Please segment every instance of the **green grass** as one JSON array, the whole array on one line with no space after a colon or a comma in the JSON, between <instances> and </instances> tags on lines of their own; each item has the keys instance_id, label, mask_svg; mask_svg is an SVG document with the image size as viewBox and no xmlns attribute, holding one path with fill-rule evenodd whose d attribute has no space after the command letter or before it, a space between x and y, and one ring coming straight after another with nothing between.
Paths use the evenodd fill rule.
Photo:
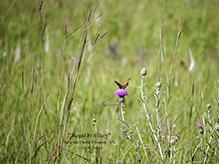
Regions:
<instances>
[{"instance_id":1,"label":"green grass","mask_svg":"<svg viewBox=\"0 0 219 164\"><path fill-rule=\"evenodd\" d=\"M217 7L219 3L215 1L168 1L166 7L163 1L99 1L44 1L39 15L39 2L15 0L11 2L5 1L0 4L0 94L0 159L1 163L67 163L83 163L87 162L98 163L115 163L119 158L125 163L138 163L139 159L132 142L121 136L121 128L130 130L132 138L138 147L144 163L161 163L162 160L147 121L140 98L141 94L139 87L141 83L140 71L143 67L147 68L147 75L144 79L144 91L146 95L145 101L149 115L152 116L152 125L156 130L156 100L153 94L156 90L156 84L158 80L158 73L163 86L160 100L161 137L161 143L166 163L173 162L173 156L176 155L176 162L183 163L192 163L192 160L204 163L204 158L200 159L200 154L206 151L211 136L213 136L206 163L217 163L218 157L218 131L211 131L218 119L218 102L215 98L218 92L215 88L218 77L219 21ZM131 77L130 83L127 89L128 95L125 102L125 123L121 123L122 118L118 98L114 94L118 88L113 80L123 82ZM180 138L176 145L176 152L171 153L172 147L167 140L167 145L163 146L164 136L178 134ZM108 134L107 139L97 138L85 138L79 139L75 136L84 133ZM198 146L200 141L197 124L204 121L206 125L203 137L203 151ZM167 89L175 48L177 51L170 88L169 99ZM188 71L190 63L189 48L191 48L196 64L193 72ZM182 21L181 34L178 47L176 48L177 35L182 15ZM209 102L212 106L211 124L209 121L206 106ZM164 18L163 41L160 50L160 33L163 18ZM46 34L49 34L50 51L45 52ZM117 45L115 54L107 55L110 46ZM15 55L20 45L20 59L15 63ZM98 33L103 36L96 44L92 45ZM166 126L166 118L171 132L165 135ZM84 25L76 31L65 40L67 36L81 25ZM101 18L92 22L95 17L102 13ZM93 141L106 141L106 144L98 144ZM88 27L84 26L86 21L92 24ZM91 9L99 3L96 11ZM173 84L178 80L178 88ZM93 17L88 17L91 10ZM136 127L128 128L137 123ZM79 141L91 142L85 144ZM164 114L167 109L168 117ZM145 145L142 147L141 138ZM160 68L159 72L159 60L161 60ZM95 147L102 147L98 151ZM65 35L65 24L67 30ZM183 15L182 8L184 2Z\"/></svg>"}]
</instances>

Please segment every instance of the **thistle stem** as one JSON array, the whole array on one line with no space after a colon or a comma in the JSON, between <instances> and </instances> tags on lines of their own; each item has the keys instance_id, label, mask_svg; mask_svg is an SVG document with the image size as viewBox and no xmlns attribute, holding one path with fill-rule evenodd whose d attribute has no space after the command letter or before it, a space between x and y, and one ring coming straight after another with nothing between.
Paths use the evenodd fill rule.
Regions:
<instances>
[{"instance_id":1,"label":"thistle stem","mask_svg":"<svg viewBox=\"0 0 219 164\"><path fill-rule=\"evenodd\" d=\"M155 139L158 145L159 150L162 160L164 159L162 149L158 139L152 126L150 118L147 111L147 107L145 103L145 94L143 92L143 82L144 76L142 76L141 80L141 84L140 88L141 92L141 97L144 109L144 111L146 115L148 121L151 131L152 132Z\"/></svg>"},{"instance_id":2,"label":"thistle stem","mask_svg":"<svg viewBox=\"0 0 219 164\"><path fill-rule=\"evenodd\" d=\"M173 160L173 164L175 164L175 160L176 156L175 153L176 155L175 143L173 146L173 157L174 155Z\"/></svg>"},{"instance_id":3,"label":"thistle stem","mask_svg":"<svg viewBox=\"0 0 219 164\"><path fill-rule=\"evenodd\" d=\"M157 136L159 136L160 130L160 125L159 112L160 109L159 104L159 92L160 94L159 88L157 88L156 95L156 104L157 118Z\"/></svg>"},{"instance_id":4,"label":"thistle stem","mask_svg":"<svg viewBox=\"0 0 219 164\"><path fill-rule=\"evenodd\" d=\"M122 102L121 105L121 109L120 107L121 110L122 118L125 123L125 118L124 117L125 111L123 110L123 106L124 106Z\"/></svg>"},{"instance_id":5,"label":"thistle stem","mask_svg":"<svg viewBox=\"0 0 219 164\"><path fill-rule=\"evenodd\" d=\"M201 154L200 159L203 159L204 152L203 151L203 136L204 135L200 134L201 144L201 149L200 147L201 151Z\"/></svg>"},{"instance_id":6,"label":"thistle stem","mask_svg":"<svg viewBox=\"0 0 219 164\"><path fill-rule=\"evenodd\" d=\"M142 156L141 156L137 146L134 142L129 132L129 130L127 126L125 126L127 131L127 138L131 141L135 148L136 153L138 156L141 162L142 163L143 163ZM121 105L121 109L120 107L121 110L122 118L125 124L125 118L124 117L125 111L123 109L124 106L122 102Z\"/></svg>"}]
</instances>

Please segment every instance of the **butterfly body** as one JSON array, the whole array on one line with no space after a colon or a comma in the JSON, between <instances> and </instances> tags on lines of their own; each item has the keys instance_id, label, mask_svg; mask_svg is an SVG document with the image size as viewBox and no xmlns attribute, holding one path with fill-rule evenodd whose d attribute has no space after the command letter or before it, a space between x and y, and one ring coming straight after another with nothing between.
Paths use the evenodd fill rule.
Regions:
<instances>
[{"instance_id":1,"label":"butterfly body","mask_svg":"<svg viewBox=\"0 0 219 164\"><path fill-rule=\"evenodd\" d=\"M122 84L118 83L120 82L114 81L117 85L118 85L120 89L125 89L129 84L130 78L127 80Z\"/></svg>"}]
</instances>

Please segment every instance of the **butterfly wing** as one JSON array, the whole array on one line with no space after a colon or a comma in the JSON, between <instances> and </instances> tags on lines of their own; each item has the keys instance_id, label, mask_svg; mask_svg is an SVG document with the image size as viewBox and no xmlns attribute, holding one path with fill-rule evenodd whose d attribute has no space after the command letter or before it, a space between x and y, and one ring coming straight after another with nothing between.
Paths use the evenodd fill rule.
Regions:
<instances>
[{"instance_id":1,"label":"butterfly wing","mask_svg":"<svg viewBox=\"0 0 219 164\"><path fill-rule=\"evenodd\" d=\"M118 85L120 89L124 89L128 86L130 79L130 78L127 80L122 84L118 83L120 82L114 81L117 85Z\"/></svg>"},{"instance_id":2,"label":"butterfly wing","mask_svg":"<svg viewBox=\"0 0 219 164\"><path fill-rule=\"evenodd\" d=\"M121 90L123 86L121 85L123 84L118 83L120 82L114 81L119 87Z\"/></svg>"},{"instance_id":3,"label":"butterfly wing","mask_svg":"<svg viewBox=\"0 0 219 164\"><path fill-rule=\"evenodd\" d=\"M124 89L129 85L130 77L129 79L125 81L122 85L123 86L122 89Z\"/></svg>"}]
</instances>

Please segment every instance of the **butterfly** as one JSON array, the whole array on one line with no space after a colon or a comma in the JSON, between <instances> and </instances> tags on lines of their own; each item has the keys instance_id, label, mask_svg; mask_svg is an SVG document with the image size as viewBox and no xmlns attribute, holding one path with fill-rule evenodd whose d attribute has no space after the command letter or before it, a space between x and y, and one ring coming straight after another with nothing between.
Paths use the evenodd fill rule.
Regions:
<instances>
[{"instance_id":1,"label":"butterfly","mask_svg":"<svg viewBox=\"0 0 219 164\"><path fill-rule=\"evenodd\" d=\"M117 85L118 85L120 89L125 89L129 84L130 78L127 80L122 84L118 83L120 82L114 81Z\"/></svg>"}]
</instances>

